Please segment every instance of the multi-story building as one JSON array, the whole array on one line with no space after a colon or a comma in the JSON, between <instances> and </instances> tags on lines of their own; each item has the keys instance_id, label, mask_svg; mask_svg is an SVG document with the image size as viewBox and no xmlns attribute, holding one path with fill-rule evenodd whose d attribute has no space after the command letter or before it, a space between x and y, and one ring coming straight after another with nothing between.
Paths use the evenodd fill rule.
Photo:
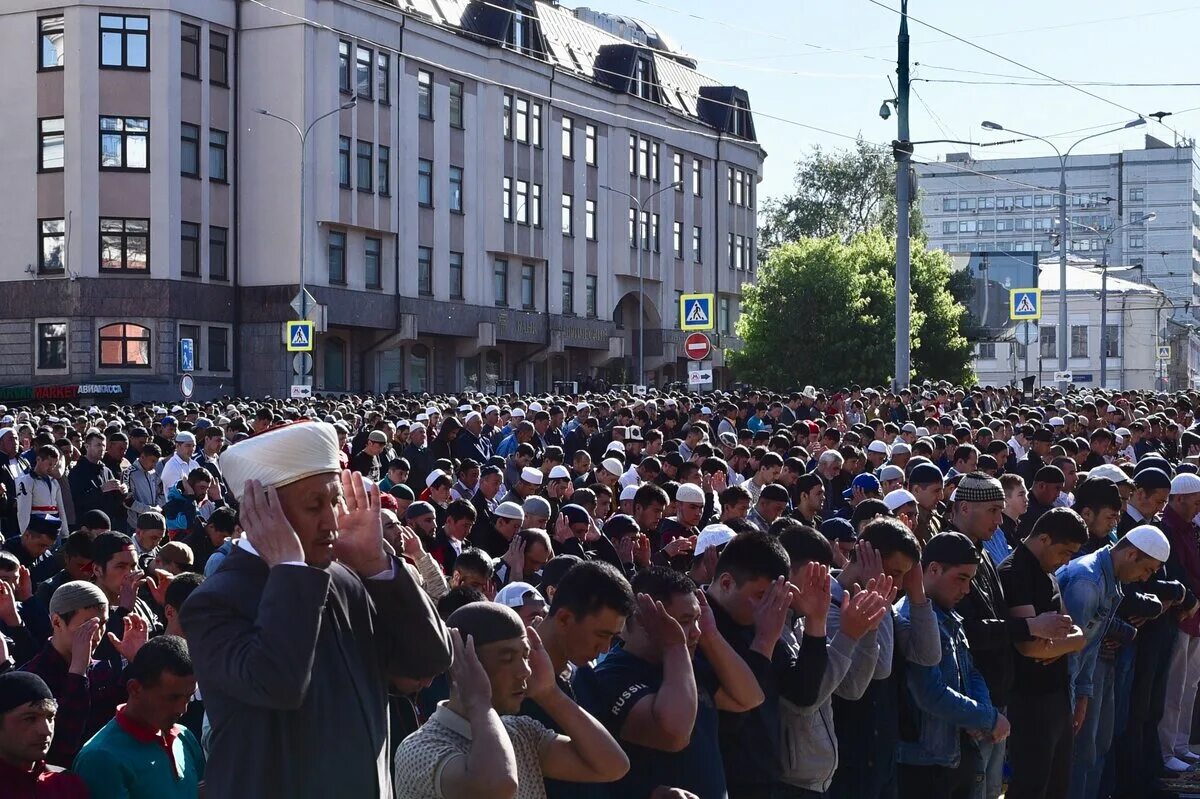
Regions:
<instances>
[{"instance_id":1,"label":"multi-story building","mask_svg":"<svg viewBox=\"0 0 1200 799\"><path fill-rule=\"evenodd\" d=\"M586 376L634 383L639 329L643 329L647 382L676 380L684 370L677 297L683 293L715 293L718 331L729 346L742 285L755 276L756 189L763 163L746 92L711 81L655 31L634 21L532 0L343 0L319 3L287 0L95 4L20 0L0 18L4 67L0 97L10 156L0 162L1 204L0 383L14 397L37 385L41 394L111 391L136 399L177 396L180 338L194 340L196 395L283 393L298 379L282 333L302 281L315 301L314 391L487 389L517 380L524 391Z\"/></svg>"},{"instance_id":2,"label":"multi-story building","mask_svg":"<svg viewBox=\"0 0 1200 799\"><path fill-rule=\"evenodd\" d=\"M1185 307L1195 312L1200 298L1200 163L1193 142L1174 147L1147 135L1144 149L1097 155L1072 155L1067 162L1068 215L1071 229L1068 250L1071 255L1100 261L1106 248L1110 263L1141 266L1141 278L1160 288L1181 315ZM1060 160L1056 157L973 160L967 153L948 154L945 162L918 166L924 227L929 247L956 253L996 251L1036 251L1045 256L1057 252ZM1153 211L1158 216L1146 225L1138 221Z\"/></svg>"}]
</instances>

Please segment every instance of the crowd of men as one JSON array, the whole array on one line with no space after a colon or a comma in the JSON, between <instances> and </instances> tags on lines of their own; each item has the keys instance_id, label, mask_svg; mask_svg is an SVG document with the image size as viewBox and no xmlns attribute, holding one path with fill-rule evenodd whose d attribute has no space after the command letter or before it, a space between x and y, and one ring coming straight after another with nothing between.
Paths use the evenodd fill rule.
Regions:
<instances>
[{"instance_id":1,"label":"crowd of men","mask_svg":"<svg viewBox=\"0 0 1200 799\"><path fill-rule=\"evenodd\" d=\"M897 393L871 389L547 396L335 396L296 401L240 398L172 406L0 406L0 797L308 797L724 799L945 797L1026 799L1148 797L1165 784L1200 783L1200 476L1195 394L970 390L931 384Z\"/></svg>"}]
</instances>

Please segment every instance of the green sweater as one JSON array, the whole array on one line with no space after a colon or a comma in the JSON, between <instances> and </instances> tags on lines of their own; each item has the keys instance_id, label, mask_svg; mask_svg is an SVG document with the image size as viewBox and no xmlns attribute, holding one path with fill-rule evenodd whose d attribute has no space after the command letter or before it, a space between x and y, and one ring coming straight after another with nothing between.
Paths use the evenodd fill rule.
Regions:
<instances>
[{"instance_id":1,"label":"green sweater","mask_svg":"<svg viewBox=\"0 0 1200 799\"><path fill-rule=\"evenodd\" d=\"M196 799L199 785L203 782L204 756L200 746L193 734L181 725L174 725L177 736L173 743L174 767L161 742L141 742L126 732L114 717L86 743L74 762L73 770L85 781L93 799Z\"/></svg>"}]
</instances>

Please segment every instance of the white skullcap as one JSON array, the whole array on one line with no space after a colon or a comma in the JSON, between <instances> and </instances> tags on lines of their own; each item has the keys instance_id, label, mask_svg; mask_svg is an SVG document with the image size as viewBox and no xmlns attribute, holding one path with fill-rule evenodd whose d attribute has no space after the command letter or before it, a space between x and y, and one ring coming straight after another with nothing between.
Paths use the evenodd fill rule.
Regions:
<instances>
[{"instance_id":1,"label":"white skullcap","mask_svg":"<svg viewBox=\"0 0 1200 799\"><path fill-rule=\"evenodd\" d=\"M535 401L529 404L529 411L536 413L542 411L543 407L540 403Z\"/></svg>"},{"instance_id":2,"label":"white skullcap","mask_svg":"<svg viewBox=\"0 0 1200 799\"><path fill-rule=\"evenodd\" d=\"M531 467L526 467L521 470L520 480L535 485L541 485L544 479L544 475L539 469Z\"/></svg>"},{"instance_id":3,"label":"white skullcap","mask_svg":"<svg viewBox=\"0 0 1200 799\"><path fill-rule=\"evenodd\" d=\"M428 474L425 481L427 487L431 487L437 480L443 477L449 477L445 471L439 469L435 469Z\"/></svg>"},{"instance_id":4,"label":"white skullcap","mask_svg":"<svg viewBox=\"0 0 1200 799\"><path fill-rule=\"evenodd\" d=\"M525 418L525 411L519 407L517 408L513 408L510 414L512 417L521 418Z\"/></svg>"},{"instance_id":5,"label":"white skullcap","mask_svg":"<svg viewBox=\"0 0 1200 799\"><path fill-rule=\"evenodd\" d=\"M605 451L608 452L616 451L624 453L624 444L620 441L611 441L607 446Z\"/></svg>"},{"instance_id":6,"label":"white skullcap","mask_svg":"<svg viewBox=\"0 0 1200 799\"><path fill-rule=\"evenodd\" d=\"M471 411L465 416L464 422L470 422L474 420L481 420L482 418L480 414L475 411Z\"/></svg>"},{"instance_id":7,"label":"white skullcap","mask_svg":"<svg viewBox=\"0 0 1200 799\"><path fill-rule=\"evenodd\" d=\"M493 404L487 406L484 412L485 415L489 415L493 413L499 413L499 407Z\"/></svg>"},{"instance_id":8,"label":"white skullcap","mask_svg":"<svg viewBox=\"0 0 1200 799\"><path fill-rule=\"evenodd\" d=\"M705 497L702 489L691 483L684 483L678 487L676 497L676 502L681 502L701 505L705 504Z\"/></svg>"},{"instance_id":9,"label":"white skullcap","mask_svg":"<svg viewBox=\"0 0 1200 799\"><path fill-rule=\"evenodd\" d=\"M570 479L570 473L565 466L560 464L553 467L549 474L549 479Z\"/></svg>"},{"instance_id":10,"label":"white skullcap","mask_svg":"<svg viewBox=\"0 0 1200 799\"><path fill-rule=\"evenodd\" d=\"M410 426L409 429L410 434L420 431L425 431L426 429L425 425L419 421Z\"/></svg>"},{"instance_id":11,"label":"white skullcap","mask_svg":"<svg viewBox=\"0 0 1200 799\"><path fill-rule=\"evenodd\" d=\"M624 468L623 464L618 460L614 458L606 458L601 463L601 467L610 473L618 477L623 474Z\"/></svg>"},{"instance_id":12,"label":"white skullcap","mask_svg":"<svg viewBox=\"0 0 1200 799\"><path fill-rule=\"evenodd\" d=\"M916 503L916 497L905 489L899 489L890 493L885 496L883 501L887 506L889 511L893 512L904 505Z\"/></svg>"},{"instance_id":13,"label":"white skullcap","mask_svg":"<svg viewBox=\"0 0 1200 799\"><path fill-rule=\"evenodd\" d=\"M1141 525L1130 530L1125 536L1125 540L1142 552L1155 560L1165 563L1170 555L1170 544L1165 534L1158 528L1152 525Z\"/></svg>"},{"instance_id":14,"label":"white skullcap","mask_svg":"<svg viewBox=\"0 0 1200 799\"><path fill-rule=\"evenodd\" d=\"M424 422L429 420L429 414L423 412L417 414L416 419L419 422Z\"/></svg>"},{"instance_id":15,"label":"white skullcap","mask_svg":"<svg viewBox=\"0 0 1200 799\"><path fill-rule=\"evenodd\" d=\"M265 486L280 488L314 475L340 472L338 440L337 432L332 425L322 422L304 422L286 425L251 437L229 447L221 457L221 470L236 498L241 501L246 481L255 479Z\"/></svg>"},{"instance_id":16,"label":"white skullcap","mask_svg":"<svg viewBox=\"0 0 1200 799\"><path fill-rule=\"evenodd\" d=\"M640 487L639 484L631 484L624 487L621 492L619 497L619 501L629 501L634 499Z\"/></svg>"},{"instance_id":17,"label":"white skullcap","mask_svg":"<svg viewBox=\"0 0 1200 799\"><path fill-rule=\"evenodd\" d=\"M440 413L439 409L434 406L429 406L425 408L425 413L431 416Z\"/></svg>"}]
</instances>

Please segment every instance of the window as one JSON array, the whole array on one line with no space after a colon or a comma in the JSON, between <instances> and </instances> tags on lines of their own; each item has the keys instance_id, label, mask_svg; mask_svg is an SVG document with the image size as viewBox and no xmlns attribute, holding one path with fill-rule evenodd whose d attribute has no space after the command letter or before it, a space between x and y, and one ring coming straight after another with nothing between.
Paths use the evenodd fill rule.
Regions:
<instances>
[{"instance_id":1,"label":"window","mask_svg":"<svg viewBox=\"0 0 1200 799\"><path fill-rule=\"evenodd\" d=\"M637 175L637 136L632 134L629 137L628 160L629 175Z\"/></svg>"},{"instance_id":2,"label":"window","mask_svg":"<svg viewBox=\"0 0 1200 799\"><path fill-rule=\"evenodd\" d=\"M373 184L374 155L372 143L359 140L357 144L356 155L356 186L359 192L372 192Z\"/></svg>"},{"instance_id":3,"label":"window","mask_svg":"<svg viewBox=\"0 0 1200 799\"><path fill-rule=\"evenodd\" d=\"M529 100L519 97L515 99L516 116L515 117L515 133L517 141L523 143L529 143Z\"/></svg>"},{"instance_id":4,"label":"window","mask_svg":"<svg viewBox=\"0 0 1200 799\"><path fill-rule=\"evenodd\" d=\"M149 29L149 18L145 16L125 16L100 14L100 66L111 68L148 69Z\"/></svg>"},{"instance_id":5,"label":"window","mask_svg":"<svg viewBox=\"0 0 1200 799\"><path fill-rule=\"evenodd\" d=\"M698 226L693 226L692 231L692 239L693 259L694 263L702 263L702 229Z\"/></svg>"},{"instance_id":6,"label":"window","mask_svg":"<svg viewBox=\"0 0 1200 799\"><path fill-rule=\"evenodd\" d=\"M201 326L197 324L181 324L178 325L178 331L177 342L184 340L191 340L193 349L193 369L195 364L201 361L202 349ZM178 346L182 347L181 343Z\"/></svg>"},{"instance_id":7,"label":"window","mask_svg":"<svg viewBox=\"0 0 1200 799\"><path fill-rule=\"evenodd\" d=\"M645 139L638 139L638 174L642 177L650 177L651 173L649 153L649 141Z\"/></svg>"},{"instance_id":8,"label":"window","mask_svg":"<svg viewBox=\"0 0 1200 799\"><path fill-rule=\"evenodd\" d=\"M503 191L502 195L503 209L503 220L512 222L512 182L511 178L507 176L503 178Z\"/></svg>"},{"instance_id":9,"label":"window","mask_svg":"<svg viewBox=\"0 0 1200 799\"><path fill-rule=\"evenodd\" d=\"M419 118L430 120L433 118L433 77L432 73L422 70L418 70L418 112Z\"/></svg>"},{"instance_id":10,"label":"window","mask_svg":"<svg viewBox=\"0 0 1200 799\"><path fill-rule=\"evenodd\" d=\"M339 89L342 93L351 94L352 88L351 44L343 40L339 42Z\"/></svg>"},{"instance_id":11,"label":"window","mask_svg":"<svg viewBox=\"0 0 1200 799\"><path fill-rule=\"evenodd\" d=\"M451 166L449 169L449 200L451 212L458 213L463 213L463 167Z\"/></svg>"},{"instance_id":12,"label":"window","mask_svg":"<svg viewBox=\"0 0 1200 799\"><path fill-rule=\"evenodd\" d=\"M432 249L428 247L418 247L418 293L423 296L433 296Z\"/></svg>"},{"instance_id":13,"label":"window","mask_svg":"<svg viewBox=\"0 0 1200 799\"><path fill-rule=\"evenodd\" d=\"M650 240L654 252L660 252L660 216L657 212L650 216Z\"/></svg>"},{"instance_id":14,"label":"window","mask_svg":"<svg viewBox=\"0 0 1200 799\"><path fill-rule=\"evenodd\" d=\"M642 98L653 102L657 102L657 89L654 78L654 71L650 56L640 56L635 60L633 80L630 93Z\"/></svg>"},{"instance_id":15,"label":"window","mask_svg":"<svg viewBox=\"0 0 1200 799\"><path fill-rule=\"evenodd\" d=\"M449 257L449 291L451 299L460 300L464 298L463 289L463 253L459 252L450 252Z\"/></svg>"},{"instance_id":16,"label":"window","mask_svg":"<svg viewBox=\"0 0 1200 799\"><path fill-rule=\"evenodd\" d=\"M1053 358L1057 357L1057 329L1052 326L1044 326L1040 328L1039 336L1040 352L1040 358Z\"/></svg>"},{"instance_id":17,"label":"window","mask_svg":"<svg viewBox=\"0 0 1200 799\"><path fill-rule=\"evenodd\" d=\"M589 240L593 241L597 240L596 215L596 204L594 200L588 199L585 202L585 237Z\"/></svg>"},{"instance_id":18,"label":"window","mask_svg":"<svg viewBox=\"0 0 1200 799\"><path fill-rule=\"evenodd\" d=\"M542 223L541 204L541 184L534 183L530 186L532 190L530 216L530 222L533 226L540 227Z\"/></svg>"},{"instance_id":19,"label":"window","mask_svg":"<svg viewBox=\"0 0 1200 799\"><path fill-rule=\"evenodd\" d=\"M200 75L200 30L198 26L186 23L181 23L181 76L190 78L199 79Z\"/></svg>"},{"instance_id":20,"label":"window","mask_svg":"<svg viewBox=\"0 0 1200 799\"><path fill-rule=\"evenodd\" d=\"M63 322L47 322L37 324L37 370L61 370L67 368L67 324Z\"/></svg>"},{"instance_id":21,"label":"window","mask_svg":"<svg viewBox=\"0 0 1200 799\"><path fill-rule=\"evenodd\" d=\"M56 16L45 17L38 19L40 40L39 70L45 70L62 69L64 65L65 44L64 39L64 18L61 14Z\"/></svg>"},{"instance_id":22,"label":"window","mask_svg":"<svg viewBox=\"0 0 1200 799\"><path fill-rule=\"evenodd\" d=\"M220 182L227 182L227 132L210 129L209 136L209 169L208 176L210 180Z\"/></svg>"},{"instance_id":23,"label":"window","mask_svg":"<svg viewBox=\"0 0 1200 799\"><path fill-rule=\"evenodd\" d=\"M729 232L728 237L728 266L732 269L736 267L735 256L735 234Z\"/></svg>"},{"instance_id":24,"label":"window","mask_svg":"<svg viewBox=\"0 0 1200 799\"><path fill-rule=\"evenodd\" d=\"M505 94L503 101L503 134L506 139L512 139L512 95Z\"/></svg>"},{"instance_id":25,"label":"window","mask_svg":"<svg viewBox=\"0 0 1200 799\"><path fill-rule=\"evenodd\" d=\"M959 228L959 222L952 220L947 221L943 221L942 226L943 234L954 234L958 232Z\"/></svg>"},{"instance_id":26,"label":"window","mask_svg":"<svg viewBox=\"0 0 1200 799\"><path fill-rule=\"evenodd\" d=\"M996 360L996 347L995 342L979 342L977 345L977 360Z\"/></svg>"},{"instance_id":27,"label":"window","mask_svg":"<svg viewBox=\"0 0 1200 799\"><path fill-rule=\"evenodd\" d=\"M594 275L587 275L585 282L585 293L586 313L588 317L593 318L597 317L597 277Z\"/></svg>"},{"instance_id":28,"label":"window","mask_svg":"<svg viewBox=\"0 0 1200 799\"><path fill-rule=\"evenodd\" d=\"M350 137L344 136L339 136L339 152L338 156L339 170L339 183L342 188L351 188L351 141Z\"/></svg>"},{"instance_id":29,"label":"window","mask_svg":"<svg viewBox=\"0 0 1200 799\"><path fill-rule=\"evenodd\" d=\"M562 234L566 236L573 236L573 196L569 194L563 194L561 204L561 226Z\"/></svg>"},{"instance_id":30,"label":"window","mask_svg":"<svg viewBox=\"0 0 1200 799\"><path fill-rule=\"evenodd\" d=\"M683 226L681 221L675 221L673 224L673 250L676 258L681 258L683 253Z\"/></svg>"},{"instance_id":31,"label":"window","mask_svg":"<svg viewBox=\"0 0 1200 799\"><path fill-rule=\"evenodd\" d=\"M39 145L40 159L39 171L61 171L64 167L64 119L60 117L39 120Z\"/></svg>"},{"instance_id":32,"label":"window","mask_svg":"<svg viewBox=\"0 0 1200 799\"><path fill-rule=\"evenodd\" d=\"M356 88L357 96L368 100L372 98L372 68L373 54L370 49L359 46L356 49Z\"/></svg>"},{"instance_id":33,"label":"window","mask_svg":"<svg viewBox=\"0 0 1200 799\"><path fill-rule=\"evenodd\" d=\"M590 166L597 166L597 131L596 126L589 124L585 126L585 163Z\"/></svg>"},{"instance_id":34,"label":"window","mask_svg":"<svg viewBox=\"0 0 1200 799\"><path fill-rule=\"evenodd\" d=\"M1143 235L1130 235L1129 240L1129 247L1132 249L1139 249L1144 248L1145 244L1144 237Z\"/></svg>"},{"instance_id":35,"label":"window","mask_svg":"<svg viewBox=\"0 0 1200 799\"><path fill-rule=\"evenodd\" d=\"M721 297L718 301L718 316L717 325L720 333L728 335L731 329L730 320L730 302L728 297Z\"/></svg>"},{"instance_id":36,"label":"window","mask_svg":"<svg viewBox=\"0 0 1200 799\"><path fill-rule=\"evenodd\" d=\"M1107 358L1117 358L1121 357L1120 338L1120 325L1107 325L1104 329L1105 335L1105 339L1102 350Z\"/></svg>"},{"instance_id":37,"label":"window","mask_svg":"<svg viewBox=\"0 0 1200 799\"><path fill-rule=\"evenodd\" d=\"M522 180L516 180L516 190L515 205L516 221L521 224L529 224L529 182Z\"/></svg>"},{"instance_id":38,"label":"window","mask_svg":"<svg viewBox=\"0 0 1200 799\"><path fill-rule=\"evenodd\" d=\"M421 206L428 207L432 207L432 190L433 162L426 159L418 159L418 201Z\"/></svg>"},{"instance_id":39,"label":"window","mask_svg":"<svg viewBox=\"0 0 1200 799\"><path fill-rule=\"evenodd\" d=\"M494 301L497 306L507 306L508 302L507 282L508 278L508 262L503 259L497 259L494 264L493 277L493 285Z\"/></svg>"},{"instance_id":40,"label":"window","mask_svg":"<svg viewBox=\"0 0 1200 799\"><path fill-rule=\"evenodd\" d=\"M228 34L214 32L209 30L209 79L212 84L222 86L228 86Z\"/></svg>"},{"instance_id":41,"label":"window","mask_svg":"<svg viewBox=\"0 0 1200 799\"><path fill-rule=\"evenodd\" d=\"M660 182L660 145L657 141L651 142L650 161L650 175L655 182Z\"/></svg>"},{"instance_id":42,"label":"window","mask_svg":"<svg viewBox=\"0 0 1200 799\"><path fill-rule=\"evenodd\" d=\"M100 116L100 168L105 169L117 169L144 170L148 168L148 152L149 120L145 118L119 117Z\"/></svg>"},{"instance_id":43,"label":"window","mask_svg":"<svg viewBox=\"0 0 1200 799\"><path fill-rule=\"evenodd\" d=\"M562 307L562 313L568 315L574 315L574 273L569 270L562 270L562 295L561 299Z\"/></svg>"},{"instance_id":44,"label":"window","mask_svg":"<svg viewBox=\"0 0 1200 799\"><path fill-rule=\"evenodd\" d=\"M1070 347L1070 357L1075 358L1088 358L1088 327L1085 325L1072 325L1070 329L1071 334Z\"/></svg>"},{"instance_id":45,"label":"window","mask_svg":"<svg viewBox=\"0 0 1200 799\"><path fill-rule=\"evenodd\" d=\"M181 222L181 275L191 277L200 277L200 247L199 243L200 229L198 223L186 222Z\"/></svg>"},{"instance_id":46,"label":"window","mask_svg":"<svg viewBox=\"0 0 1200 799\"><path fill-rule=\"evenodd\" d=\"M1129 197L1130 201L1144 201L1145 197L1145 192L1144 188L1131 188L1130 190Z\"/></svg>"},{"instance_id":47,"label":"window","mask_svg":"<svg viewBox=\"0 0 1200 799\"><path fill-rule=\"evenodd\" d=\"M64 218L39 220L39 273L52 273L64 271L65 235L65 229Z\"/></svg>"},{"instance_id":48,"label":"window","mask_svg":"<svg viewBox=\"0 0 1200 799\"><path fill-rule=\"evenodd\" d=\"M631 248L637 248L639 241L638 225L637 220L637 212L632 206L628 210L628 235Z\"/></svg>"},{"instance_id":49,"label":"window","mask_svg":"<svg viewBox=\"0 0 1200 799\"><path fill-rule=\"evenodd\" d=\"M561 145L563 158L570 160L574 160L573 137L573 119L568 116L563 116L561 122Z\"/></svg>"},{"instance_id":50,"label":"window","mask_svg":"<svg viewBox=\"0 0 1200 799\"><path fill-rule=\"evenodd\" d=\"M227 228L209 225L209 276L211 280L228 281L227 248L228 233Z\"/></svg>"},{"instance_id":51,"label":"window","mask_svg":"<svg viewBox=\"0 0 1200 799\"><path fill-rule=\"evenodd\" d=\"M449 106L450 126L456 128L464 128L463 100L464 86L461 81L449 80Z\"/></svg>"},{"instance_id":52,"label":"window","mask_svg":"<svg viewBox=\"0 0 1200 799\"><path fill-rule=\"evenodd\" d=\"M382 196L390 196L390 147L383 145L378 145L378 152L377 168L378 174L377 179L378 193Z\"/></svg>"},{"instance_id":53,"label":"window","mask_svg":"<svg viewBox=\"0 0 1200 799\"><path fill-rule=\"evenodd\" d=\"M523 264L521 270L521 302L524 309L531 310L535 308L535 266L528 264Z\"/></svg>"},{"instance_id":54,"label":"window","mask_svg":"<svg viewBox=\"0 0 1200 799\"><path fill-rule=\"evenodd\" d=\"M327 337L322 346L322 353L323 358L322 369L323 388L332 391L344 391L346 387L346 344L344 340L338 337Z\"/></svg>"},{"instance_id":55,"label":"window","mask_svg":"<svg viewBox=\"0 0 1200 799\"><path fill-rule=\"evenodd\" d=\"M380 238L369 237L365 238L364 256L365 286L370 289L378 289L382 288L381 269L381 258L382 242Z\"/></svg>"},{"instance_id":56,"label":"window","mask_svg":"<svg viewBox=\"0 0 1200 799\"><path fill-rule=\"evenodd\" d=\"M212 372L224 372L229 371L229 331L226 327L210 326L208 330L208 369Z\"/></svg>"},{"instance_id":57,"label":"window","mask_svg":"<svg viewBox=\"0 0 1200 799\"><path fill-rule=\"evenodd\" d=\"M200 135L198 126L187 123L181 123L181 136L180 151L181 175L186 177L199 178L199 143Z\"/></svg>"},{"instance_id":58,"label":"window","mask_svg":"<svg viewBox=\"0 0 1200 799\"><path fill-rule=\"evenodd\" d=\"M681 153L673 153L673 160L672 182L678 184L675 189L682 192L683 186L683 157Z\"/></svg>"},{"instance_id":59,"label":"window","mask_svg":"<svg viewBox=\"0 0 1200 799\"><path fill-rule=\"evenodd\" d=\"M150 356L150 330L140 325L121 323L102 326L99 331L99 366L109 368L147 368L151 365Z\"/></svg>"},{"instance_id":60,"label":"window","mask_svg":"<svg viewBox=\"0 0 1200 799\"><path fill-rule=\"evenodd\" d=\"M699 159L693 159L692 164L692 191L694 196L698 197L702 196L702 161Z\"/></svg>"},{"instance_id":61,"label":"window","mask_svg":"<svg viewBox=\"0 0 1200 799\"><path fill-rule=\"evenodd\" d=\"M540 102L533 102L531 110L532 112L530 136L530 140L533 145L539 149L542 145L542 127L541 123L542 105Z\"/></svg>"},{"instance_id":62,"label":"window","mask_svg":"<svg viewBox=\"0 0 1200 799\"><path fill-rule=\"evenodd\" d=\"M736 269L745 271L746 267L746 238L739 234L736 238Z\"/></svg>"},{"instance_id":63,"label":"window","mask_svg":"<svg viewBox=\"0 0 1200 799\"><path fill-rule=\"evenodd\" d=\"M100 272L147 272L149 267L148 259L149 241L149 219L140 219L101 218L100 223Z\"/></svg>"},{"instance_id":64,"label":"window","mask_svg":"<svg viewBox=\"0 0 1200 799\"><path fill-rule=\"evenodd\" d=\"M386 105L390 104L390 55L381 51L376 54L377 99L381 105Z\"/></svg>"},{"instance_id":65,"label":"window","mask_svg":"<svg viewBox=\"0 0 1200 799\"><path fill-rule=\"evenodd\" d=\"M331 284L346 284L346 234L341 231L330 231L328 235L327 248L328 279Z\"/></svg>"}]
</instances>

